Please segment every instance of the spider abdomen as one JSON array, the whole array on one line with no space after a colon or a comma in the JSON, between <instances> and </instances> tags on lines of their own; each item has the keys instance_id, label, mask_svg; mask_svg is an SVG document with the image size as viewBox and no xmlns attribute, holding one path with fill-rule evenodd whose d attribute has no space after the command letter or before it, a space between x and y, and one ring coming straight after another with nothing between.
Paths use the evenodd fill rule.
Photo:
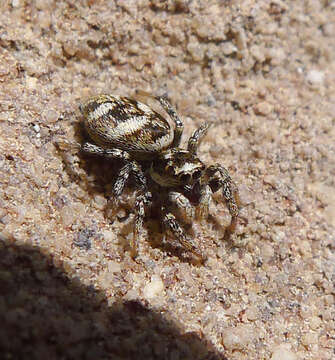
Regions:
<instances>
[{"instance_id":1,"label":"spider abdomen","mask_svg":"<svg viewBox=\"0 0 335 360\"><path fill-rule=\"evenodd\" d=\"M106 148L116 148L128 151L138 158L149 157L169 147L173 141L173 130L168 121L159 114L146 105L130 98L110 95L100 95L90 99L84 104L80 106L80 110L84 117L84 125L90 137L96 144Z\"/></svg>"}]
</instances>

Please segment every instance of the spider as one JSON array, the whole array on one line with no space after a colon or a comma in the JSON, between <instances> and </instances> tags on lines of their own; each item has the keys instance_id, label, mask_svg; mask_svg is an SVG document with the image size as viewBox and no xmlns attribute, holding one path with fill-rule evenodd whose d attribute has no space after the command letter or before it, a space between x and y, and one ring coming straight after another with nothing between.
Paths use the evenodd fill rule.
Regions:
<instances>
[{"instance_id":1,"label":"spider","mask_svg":"<svg viewBox=\"0 0 335 360\"><path fill-rule=\"evenodd\" d=\"M184 218L192 219L194 215L194 204L196 208L195 214L197 218L207 218L209 205L213 193L222 188L222 194L231 215L231 222L226 231L229 235L234 231L239 211L239 202L238 191L226 168L218 164L206 167L197 156L197 147L209 128L210 123L204 123L192 134L188 141L187 150L179 147L183 129L183 124L166 96L154 96L142 91L137 91L141 95L157 100L174 123L174 127L161 115L145 104L130 98L106 94L93 97L79 107L84 119L84 125L91 141L84 143L81 147L82 152L99 156L109 159L117 159L122 162L122 166L118 174L113 187L113 200L115 204L123 191L130 175L134 178L137 191L135 205L134 233L131 242L131 257L136 257L138 250L138 242L143 225L146 209L152 205L154 200L165 196L167 203L159 203L160 218L163 224L172 233L182 246L203 261L206 257L192 243L187 237L181 225L171 210L174 207L182 213Z\"/></svg>"}]
</instances>

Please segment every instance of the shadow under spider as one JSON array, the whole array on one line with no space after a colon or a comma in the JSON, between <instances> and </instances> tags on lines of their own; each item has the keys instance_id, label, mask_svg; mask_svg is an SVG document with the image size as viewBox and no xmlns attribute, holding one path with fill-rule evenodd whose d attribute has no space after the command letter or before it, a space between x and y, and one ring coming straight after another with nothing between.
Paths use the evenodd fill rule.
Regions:
<instances>
[{"instance_id":1,"label":"shadow under spider","mask_svg":"<svg viewBox=\"0 0 335 360\"><path fill-rule=\"evenodd\" d=\"M155 211L155 206L149 213L148 211L148 216L146 218L146 222L145 226L147 231L147 237L146 241L149 243L152 248L158 248L170 255L178 257L180 261L187 263L191 263L195 265L199 265L202 263L195 256L180 245L178 241L169 230L167 230L161 220L159 211ZM190 239L194 238L195 234L192 228L191 224L187 224L180 218L177 215L176 217L178 221L184 230L187 237Z\"/></svg>"}]
</instances>

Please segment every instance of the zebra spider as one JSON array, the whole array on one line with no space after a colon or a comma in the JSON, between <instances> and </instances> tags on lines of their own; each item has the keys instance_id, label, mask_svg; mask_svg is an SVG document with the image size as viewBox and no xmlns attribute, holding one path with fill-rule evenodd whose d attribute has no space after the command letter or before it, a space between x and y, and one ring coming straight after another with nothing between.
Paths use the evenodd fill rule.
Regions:
<instances>
[{"instance_id":1,"label":"zebra spider","mask_svg":"<svg viewBox=\"0 0 335 360\"><path fill-rule=\"evenodd\" d=\"M134 178L137 190L135 206L135 217L133 238L131 244L131 254L134 258L137 254L138 241L143 225L146 208L157 202L162 223L177 238L181 245L202 261L205 257L187 238L172 209L176 208L183 218L191 222L194 215L194 204L196 207L195 216L202 219L208 215L209 204L212 194L221 188L223 197L227 204L231 217L231 224L226 230L227 235L234 231L239 211L239 202L238 191L227 170L219 164L206 167L197 156L197 147L209 128L209 124L205 123L196 130L189 139L186 151L179 146L183 130L183 123L165 96L154 96L142 91L138 94L158 101L174 123L174 129L165 118L145 104L129 98L111 95L101 95L91 98L85 103L79 107L84 119L84 126L92 142L85 142L81 147L82 152L99 156L109 159L118 159L123 163L113 187L114 206L122 192L130 175Z\"/></svg>"}]
</instances>

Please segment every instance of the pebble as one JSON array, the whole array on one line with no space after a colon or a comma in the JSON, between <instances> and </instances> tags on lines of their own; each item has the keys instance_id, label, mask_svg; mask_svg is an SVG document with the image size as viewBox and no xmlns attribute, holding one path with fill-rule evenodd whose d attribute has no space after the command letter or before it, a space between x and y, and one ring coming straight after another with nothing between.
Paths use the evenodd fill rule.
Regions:
<instances>
[{"instance_id":1,"label":"pebble","mask_svg":"<svg viewBox=\"0 0 335 360\"><path fill-rule=\"evenodd\" d=\"M253 337L252 332L250 327L246 325L241 325L234 328L228 328L223 331L222 336L222 341L225 348L231 351L236 350L241 350L246 348L248 344L252 341Z\"/></svg>"},{"instance_id":2,"label":"pebble","mask_svg":"<svg viewBox=\"0 0 335 360\"><path fill-rule=\"evenodd\" d=\"M122 267L122 265L118 262L114 261L110 261L108 264L108 272L112 273L116 273L121 271Z\"/></svg>"},{"instance_id":3,"label":"pebble","mask_svg":"<svg viewBox=\"0 0 335 360\"><path fill-rule=\"evenodd\" d=\"M304 334L301 339L302 344L306 346L310 346L318 343L318 334L313 332L309 332L305 334Z\"/></svg>"},{"instance_id":4,"label":"pebble","mask_svg":"<svg viewBox=\"0 0 335 360\"><path fill-rule=\"evenodd\" d=\"M266 243L262 246L261 250L261 254L264 261L268 262L274 255L274 250L272 245Z\"/></svg>"},{"instance_id":5,"label":"pebble","mask_svg":"<svg viewBox=\"0 0 335 360\"><path fill-rule=\"evenodd\" d=\"M21 6L21 1L19 0L13 0L12 2L12 6L13 8L17 8Z\"/></svg>"},{"instance_id":6,"label":"pebble","mask_svg":"<svg viewBox=\"0 0 335 360\"><path fill-rule=\"evenodd\" d=\"M272 112L273 106L269 103L265 101L263 101L255 105L254 110L257 115L261 115L264 116L268 115Z\"/></svg>"},{"instance_id":7,"label":"pebble","mask_svg":"<svg viewBox=\"0 0 335 360\"><path fill-rule=\"evenodd\" d=\"M286 344L282 344L278 346L277 346L274 351L272 355L271 360L298 360L297 356L291 351L290 346L291 345Z\"/></svg>"},{"instance_id":8,"label":"pebble","mask_svg":"<svg viewBox=\"0 0 335 360\"><path fill-rule=\"evenodd\" d=\"M115 236L113 231L107 230L106 229L102 231L102 234L104 238L106 241L110 241L112 242L114 240Z\"/></svg>"},{"instance_id":9,"label":"pebble","mask_svg":"<svg viewBox=\"0 0 335 360\"><path fill-rule=\"evenodd\" d=\"M107 199L103 196L99 195L95 195L94 198L94 205L97 209L102 210L104 210L107 204Z\"/></svg>"},{"instance_id":10,"label":"pebble","mask_svg":"<svg viewBox=\"0 0 335 360\"><path fill-rule=\"evenodd\" d=\"M312 70L307 73L306 79L309 84L315 87L318 87L323 85L325 76L324 72L316 70Z\"/></svg>"},{"instance_id":11,"label":"pebble","mask_svg":"<svg viewBox=\"0 0 335 360\"><path fill-rule=\"evenodd\" d=\"M153 275L150 282L147 284L145 286L143 290L143 296L148 300L152 299L158 296L164 291L164 285L162 280L159 276L155 275Z\"/></svg>"}]
</instances>

